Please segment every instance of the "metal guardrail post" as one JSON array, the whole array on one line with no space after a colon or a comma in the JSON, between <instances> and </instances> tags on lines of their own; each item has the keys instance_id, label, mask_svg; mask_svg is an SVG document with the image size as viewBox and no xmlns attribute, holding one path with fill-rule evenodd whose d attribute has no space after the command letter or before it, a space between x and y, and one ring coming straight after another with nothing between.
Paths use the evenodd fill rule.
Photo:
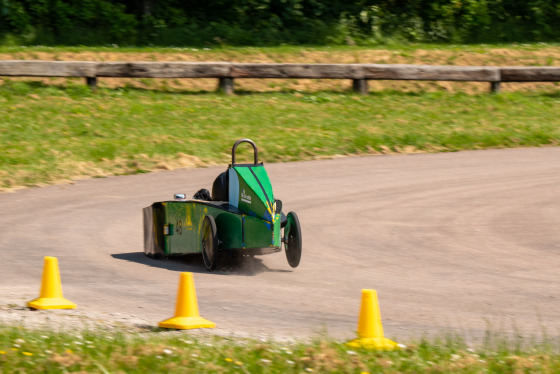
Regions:
<instances>
[{"instance_id":1,"label":"metal guardrail post","mask_svg":"<svg viewBox=\"0 0 560 374\"><path fill-rule=\"evenodd\" d=\"M93 90L95 90L97 87L97 78L95 77L86 77L86 83L89 88Z\"/></svg>"},{"instance_id":2,"label":"metal guardrail post","mask_svg":"<svg viewBox=\"0 0 560 374\"><path fill-rule=\"evenodd\" d=\"M494 81L492 82L491 83L491 93L496 93L496 94L500 92L501 86L501 82L499 81Z\"/></svg>"},{"instance_id":3,"label":"metal guardrail post","mask_svg":"<svg viewBox=\"0 0 560 374\"><path fill-rule=\"evenodd\" d=\"M234 79L225 77L223 78L219 78L219 81L218 90L223 93L227 95L233 95L234 93Z\"/></svg>"},{"instance_id":4,"label":"metal guardrail post","mask_svg":"<svg viewBox=\"0 0 560 374\"><path fill-rule=\"evenodd\" d=\"M353 91L361 95L367 95L368 93L368 83L367 79L353 79Z\"/></svg>"}]
</instances>

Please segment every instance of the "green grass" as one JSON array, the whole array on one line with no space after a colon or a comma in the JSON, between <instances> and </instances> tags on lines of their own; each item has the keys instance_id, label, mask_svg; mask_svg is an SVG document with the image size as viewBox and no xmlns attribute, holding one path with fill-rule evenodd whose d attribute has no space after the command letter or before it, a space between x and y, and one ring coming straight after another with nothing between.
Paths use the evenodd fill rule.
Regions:
<instances>
[{"instance_id":1,"label":"green grass","mask_svg":"<svg viewBox=\"0 0 560 374\"><path fill-rule=\"evenodd\" d=\"M0 45L0 53L27 52L35 51L40 52L113 52L134 53L145 52L168 53L186 52L194 50L201 53L213 53L210 51L234 52L252 54L256 52L273 53L299 53L303 51L354 51L384 49L400 51L429 50L460 50L466 52L474 52L500 48L504 48L516 50L533 51L548 48L557 48L560 43L505 43L481 44L424 43L419 43L394 41L396 42L383 43L373 47L341 45L323 46L309 46L289 45L265 47L241 47L229 46L223 47L215 45L207 48L193 47L152 47L148 46L138 47L112 45L92 47L76 46L14 46Z\"/></svg>"},{"instance_id":2,"label":"green grass","mask_svg":"<svg viewBox=\"0 0 560 374\"><path fill-rule=\"evenodd\" d=\"M318 338L309 342L294 342L288 343L207 336L194 337L187 331L168 334L157 329L138 333L126 333L102 330L73 333L34 331L16 327L0 326L0 370L4 373L68 373L72 372L111 373L116 372L139 373L155 372L178 373L351 373L416 373L421 372L444 373L560 373L560 348L554 343L539 343L523 344L519 341L505 339L487 340L477 348L471 348L458 336L449 336L422 340L408 344L406 348L396 351L380 351L350 348L343 343L324 338Z\"/></svg>"},{"instance_id":3,"label":"green grass","mask_svg":"<svg viewBox=\"0 0 560 374\"><path fill-rule=\"evenodd\" d=\"M63 86L21 81L6 81L0 88L0 187L29 186L85 176L89 177L146 172L155 169L228 163L231 146L236 139L246 137L253 139L259 146L263 161L274 162L315 159L338 155L454 151L472 149L558 145L560 140L560 92L534 92L474 95L442 92L426 93L376 92L364 97L347 92L300 92L244 93L231 97L209 92L182 92L140 89L131 87L91 91L80 81L70 81Z\"/></svg>"}]
</instances>

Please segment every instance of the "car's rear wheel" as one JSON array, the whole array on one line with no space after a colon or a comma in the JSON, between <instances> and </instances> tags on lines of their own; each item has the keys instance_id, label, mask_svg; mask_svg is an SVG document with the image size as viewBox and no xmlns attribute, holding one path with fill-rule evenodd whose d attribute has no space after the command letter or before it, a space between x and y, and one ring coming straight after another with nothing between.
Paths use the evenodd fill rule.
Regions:
<instances>
[{"instance_id":1,"label":"car's rear wheel","mask_svg":"<svg viewBox=\"0 0 560 374\"><path fill-rule=\"evenodd\" d=\"M302 240L301 229L300 225L299 220L295 212L288 212L286 224L284 230L284 238L283 238L287 260L290 266L294 268L298 266L300 262L301 258L302 250Z\"/></svg>"},{"instance_id":2,"label":"car's rear wheel","mask_svg":"<svg viewBox=\"0 0 560 374\"><path fill-rule=\"evenodd\" d=\"M215 270L218 260L218 245L217 230L214 218L211 216L205 216L202 226L201 239L201 243L202 255L205 267L210 271Z\"/></svg>"}]
</instances>

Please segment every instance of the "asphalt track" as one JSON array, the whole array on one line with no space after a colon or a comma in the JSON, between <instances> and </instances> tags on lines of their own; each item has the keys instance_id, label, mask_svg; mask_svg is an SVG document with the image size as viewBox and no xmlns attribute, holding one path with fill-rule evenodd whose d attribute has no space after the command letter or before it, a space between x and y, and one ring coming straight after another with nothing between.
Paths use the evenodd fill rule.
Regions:
<instances>
[{"instance_id":1,"label":"asphalt track","mask_svg":"<svg viewBox=\"0 0 560 374\"><path fill-rule=\"evenodd\" d=\"M193 272L201 316L217 323L216 333L279 338L310 337L325 333L341 339L354 337L362 288L372 288L378 291L385 336L400 339L453 332L480 338L488 331L515 332L526 336L539 335L560 336L560 147L478 151L451 153L360 157L266 165L277 198L283 199L285 211L297 211L303 230L303 257L298 269L290 269L283 252L259 257L249 263L226 265L211 274L205 270L200 255L159 261L143 256L142 209L155 201L168 200L177 192L192 194L202 187L209 187L223 167L179 170L140 175L78 181L73 185L33 188L0 195L0 305L21 305L37 297L44 256L56 256L59 260L65 297L78 304L78 312L103 320L119 316L133 323L154 324L173 315L180 271ZM20 308L21 318L37 313Z\"/></svg>"}]
</instances>

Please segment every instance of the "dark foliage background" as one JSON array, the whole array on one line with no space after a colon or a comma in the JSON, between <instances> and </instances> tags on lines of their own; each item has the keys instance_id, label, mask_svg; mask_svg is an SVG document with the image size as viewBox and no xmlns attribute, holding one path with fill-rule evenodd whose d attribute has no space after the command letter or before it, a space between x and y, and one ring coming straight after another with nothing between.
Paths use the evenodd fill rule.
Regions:
<instances>
[{"instance_id":1,"label":"dark foliage background","mask_svg":"<svg viewBox=\"0 0 560 374\"><path fill-rule=\"evenodd\" d=\"M395 41L475 43L486 42L545 42L558 41L560 37L560 1L556 0L342 0L78 0L0 0L0 43L22 45L103 45L108 44L174 46L311 44L315 45L338 44L356 44L361 45L378 44Z\"/></svg>"}]
</instances>

